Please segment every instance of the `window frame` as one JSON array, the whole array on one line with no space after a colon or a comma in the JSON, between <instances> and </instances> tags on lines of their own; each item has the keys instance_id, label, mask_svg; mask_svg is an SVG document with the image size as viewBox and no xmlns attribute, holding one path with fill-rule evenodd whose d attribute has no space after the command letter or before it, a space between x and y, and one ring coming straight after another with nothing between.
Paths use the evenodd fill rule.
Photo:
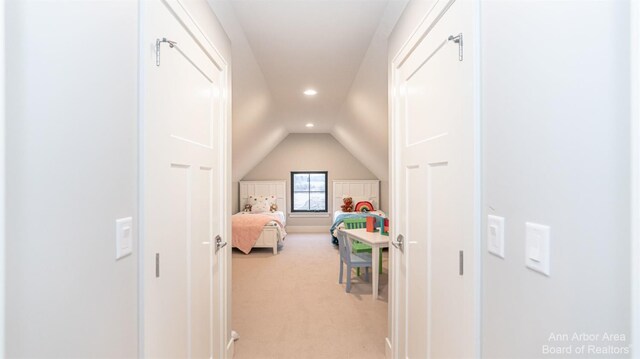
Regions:
<instances>
[{"instance_id":1,"label":"window frame","mask_svg":"<svg viewBox=\"0 0 640 359\"><path fill-rule=\"evenodd\" d=\"M328 171L291 171L290 175L291 181L291 192L290 190L291 198L291 213L328 213ZM294 177L298 174L323 174L325 178L325 191L324 189L325 197L325 210L296 210L294 206L295 190L294 181ZM318 191L311 191L311 187L309 183L309 189L306 193L321 193Z\"/></svg>"}]
</instances>

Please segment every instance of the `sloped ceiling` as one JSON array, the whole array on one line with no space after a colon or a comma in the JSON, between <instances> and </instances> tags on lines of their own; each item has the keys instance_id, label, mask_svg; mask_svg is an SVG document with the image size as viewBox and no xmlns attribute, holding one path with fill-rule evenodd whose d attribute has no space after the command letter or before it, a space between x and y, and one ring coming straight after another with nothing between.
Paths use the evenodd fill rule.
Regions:
<instances>
[{"instance_id":1,"label":"sloped ceiling","mask_svg":"<svg viewBox=\"0 0 640 359\"><path fill-rule=\"evenodd\" d=\"M387 129L387 38L407 1L402 0L324 0L209 0L209 4L224 27L232 43L233 105L233 181L239 181L290 133L330 133L374 174L383 181L388 179ZM316 89L319 93L311 98L301 93L308 88ZM309 121L316 126L311 129L304 127Z\"/></svg>"}]
</instances>

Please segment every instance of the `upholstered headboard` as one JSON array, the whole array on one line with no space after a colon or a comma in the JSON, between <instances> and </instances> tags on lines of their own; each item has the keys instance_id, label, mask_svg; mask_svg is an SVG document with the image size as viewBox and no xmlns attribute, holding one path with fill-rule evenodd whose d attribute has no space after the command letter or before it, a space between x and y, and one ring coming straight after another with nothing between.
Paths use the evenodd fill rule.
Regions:
<instances>
[{"instance_id":1,"label":"upholstered headboard","mask_svg":"<svg viewBox=\"0 0 640 359\"><path fill-rule=\"evenodd\" d=\"M369 200L377 210L380 206L380 197L379 192L380 184L378 180L333 180L333 211L338 211L343 203L342 196L351 196L355 201L360 200Z\"/></svg>"},{"instance_id":2,"label":"upholstered headboard","mask_svg":"<svg viewBox=\"0 0 640 359\"><path fill-rule=\"evenodd\" d=\"M240 199L239 210L242 211L246 203L249 196L276 196L278 208L278 210L286 213L287 209L286 186L286 180L280 181L240 181L239 183L240 187L239 198Z\"/></svg>"}]
</instances>

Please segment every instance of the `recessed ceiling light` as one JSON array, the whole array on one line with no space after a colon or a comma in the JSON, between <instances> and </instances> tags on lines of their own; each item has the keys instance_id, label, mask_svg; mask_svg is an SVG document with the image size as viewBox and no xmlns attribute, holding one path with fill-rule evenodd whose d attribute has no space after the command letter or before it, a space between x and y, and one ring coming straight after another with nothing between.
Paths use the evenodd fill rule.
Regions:
<instances>
[{"instance_id":1,"label":"recessed ceiling light","mask_svg":"<svg viewBox=\"0 0 640 359\"><path fill-rule=\"evenodd\" d=\"M313 89L308 89L303 92L303 93L308 96L313 96L317 94L317 91Z\"/></svg>"},{"instance_id":2,"label":"recessed ceiling light","mask_svg":"<svg viewBox=\"0 0 640 359\"><path fill-rule=\"evenodd\" d=\"M313 128L314 126L314 124L312 123L307 123L305 126L308 128Z\"/></svg>"}]
</instances>

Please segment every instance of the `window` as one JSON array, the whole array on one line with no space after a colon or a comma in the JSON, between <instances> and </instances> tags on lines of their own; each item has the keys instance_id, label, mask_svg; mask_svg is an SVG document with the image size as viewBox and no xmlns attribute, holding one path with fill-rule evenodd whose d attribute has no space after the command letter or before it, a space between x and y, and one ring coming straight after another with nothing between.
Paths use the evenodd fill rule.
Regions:
<instances>
[{"instance_id":1,"label":"window","mask_svg":"<svg viewBox=\"0 0 640 359\"><path fill-rule=\"evenodd\" d=\"M292 202L292 212L327 212L327 172L315 172L291 172L291 189L293 201Z\"/></svg>"}]
</instances>

